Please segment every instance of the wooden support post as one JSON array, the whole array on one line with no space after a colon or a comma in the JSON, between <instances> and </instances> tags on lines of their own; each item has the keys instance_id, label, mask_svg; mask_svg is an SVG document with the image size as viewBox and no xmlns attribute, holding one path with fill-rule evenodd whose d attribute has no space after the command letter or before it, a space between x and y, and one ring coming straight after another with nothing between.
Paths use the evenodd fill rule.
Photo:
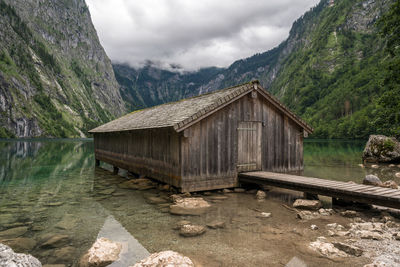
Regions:
<instances>
[{"instance_id":1,"label":"wooden support post","mask_svg":"<svg viewBox=\"0 0 400 267\"><path fill-rule=\"evenodd\" d=\"M304 192L304 195L303 195L305 199L312 200L319 200L319 198L317 194L313 194L306 192Z\"/></svg>"},{"instance_id":2,"label":"wooden support post","mask_svg":"<svg viewBox=\"0 0 400 267\"><path fill-rule=\"evenodd\" d=\"M113 174L117 175L118 174L119 168L115 166L113 166Z\"/></svg>"},{"instance_id":3,"label":"wooden support post","mask_svg":"<svg viewBox=\"0 0 400 267\"><path fill-rule=\"evenodd\" d=\"M95 160L95 165L96 167L100 166L100 160L96 159Z\"/></svg>"}]
</instances>

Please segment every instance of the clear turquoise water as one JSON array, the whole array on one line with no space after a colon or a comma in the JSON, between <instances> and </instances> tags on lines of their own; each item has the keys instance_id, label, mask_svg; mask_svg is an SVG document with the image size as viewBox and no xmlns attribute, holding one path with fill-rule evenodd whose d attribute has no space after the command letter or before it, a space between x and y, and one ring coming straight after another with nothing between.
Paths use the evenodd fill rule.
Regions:
<instances>
[{"instance_id":1,"label":"clear turquoise water","mask_svg":"<svg viewBox=\"0 0 400 267\"><path fill-rule=\"evenodd\" d=\"M171 216L162 205L151 205L146 202L146 197L151 196L168 197L167 192L161 192L155 189L147 191L137 191L121 188L119 185L126 180L127 174L122 172L121 176L112 175L111 166L104 164L99 168L94 168L93 140L16 140L14 141L0 141L0 241L9 244L18 252L31 253L44 263L60 263L70 266L76 266L79 259L100 235L118 238L123 233L130 235L130 239L121 241L129 243L130 256L125 257L118 266L126 266L138 257L142 248L151 252L171 249L182 253L190 257L198 264L204 266L262 266L267 258L270 266L284 265L294 256L299 256L298 244L309 242L317 234L307 232L308 225L299 226L295 217L290 210L282 208L282 200L290 204L291 199L286 197L258 203L251 194L229 194L228 199L221 202L215 201L207 214L197 217ZM375 173L384 180L394 179L394 172L400 172L400 168L384 166L378 169L359 166L364 142L352 141L346 142L306 141L304 152L305 167L304 175L329 179L361 181L366 173ZM206 234L193 239L181 237L171 228L181 219L188 219L195 223L204 224L215 219L223 220L227 224L226 228L218 230L208 230ZM311 266L337 266L333 263L302 251L301 258ZM255 217L258 211L272 212L274 216L267 221ZM50 237L64 237L59 243L50 246L45 246ZM19 227L20 233L8 235L2 231ZM306 234L297 234L303 230Z\"/></svg>"}]
</instances>

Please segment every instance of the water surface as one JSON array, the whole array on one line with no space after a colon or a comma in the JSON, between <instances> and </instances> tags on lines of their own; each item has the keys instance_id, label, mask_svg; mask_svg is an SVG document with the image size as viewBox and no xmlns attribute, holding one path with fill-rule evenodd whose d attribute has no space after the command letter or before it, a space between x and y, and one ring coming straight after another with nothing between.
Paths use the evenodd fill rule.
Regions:
<instances>
[{"instance_id":1,"label":"water surface","mask_svg":"<svg viewBox=\"0 0 400 267\"><path fill-rule=\"evenodd\" d=\"M269 199L262 202L256 201L253 194L227 194L228 199L218 201L212 199L218 192L203 197L212 203L212 207L206 215L194 217L169 215L167 204L154 205L146 202L146 197L155 196L167 199L170 193L157 190L137 191L126 189L121 186L128 174L123 173L119 176L111 174L111 166L102 163L101 168L94 168L93 141L89 140L28 140L0 141L0 241L11 245L17 252L30 253L38 258L43 264L60 263L69 266L76 266L80 258L99 236L105 236L128 244L128 251L118 266L127 266L147 254L164 250L175 250L188 256L199 266L283 266L295 257L310 266L344 266L342 261L335 262L319 257L306 249L308 243L321 234L309 229L311 222L299 222L291 210L284 208L282 204L290 205L295 196L288 194L269 194ZM360 182L366 173L377 173L383 180L394 179L393 173L400 171L399 167L374 169L359 166L364 142L337 142L309 141L305 143L304 154L305 166L304 175L346 181L351 180ZM204 235L192 238L181 237L173 227L182 218L203 225L216 219L226 222L226 228L215 230L209 229ZM338 215L313 221L312 224L325 224L331 221L339 222L344 219ZM354 265L367 263L367 259L356 258L345 261ZM260 212L272 212L273 216L267 219L257 217ZM4 232L10 229L15 233Z\"/></svg>"}]
</instances>

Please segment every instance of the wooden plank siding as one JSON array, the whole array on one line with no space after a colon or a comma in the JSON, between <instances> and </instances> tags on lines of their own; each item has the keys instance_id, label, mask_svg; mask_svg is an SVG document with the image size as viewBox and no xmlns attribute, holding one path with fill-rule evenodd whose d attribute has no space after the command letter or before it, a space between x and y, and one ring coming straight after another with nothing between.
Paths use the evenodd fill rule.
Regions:
<instances>
[{"instance_id":1,"label":"wooden plank siding","mask_svg":"<svg viewBox=\"0 0 400 267\"><path fill-rule=\"evenodd\" d=\"M303 131L298 125L262 98L257 92L253 91L247 95L228 105L217 112L187 128L181 142L182 166L182 191L195 191L215 189L236 186L238 182L237 178L238 172L243 170L236 168L240 157L246 157L238 144L238 129L240 122L249 127L255 123L260 124L260 145L255 146L249 143L246 151L257 151L254 155L260 154L260 166L255 169L267 171L288 172L303 170ZM250 133L246 138L257 138Z\"/></svg>"},{"instance_id":2,"label":"wooden plank siding","mask_svg":"<svg viewBox=\"0 0 400 267\"><path fill-rule=\"evenodd\" d=\"M145 175L173 185L180 188L181 173L180 170L180 135L170 128L162 128L158 129L151 129L121 132L103 133L95 133L95 155L96 159L106 162L114 166L125 169L132 172Z\"/></svg>"},{"instance_id":3,"label":"wooden plank siding","mask_svg":"<svg viewBox=\"0 0 400 267\"><path fill-rule=\"evenodd\" d=\"M279 172L290 172L303 170L303 127L295 121L274 104L265 99L262 93L254 89L231 103L227 104L208 116L192 124L179 133L171 126L167 127L108 132L94 132L95 155L96 159L130 171L160 180L189 192L238 186L238 172L250 169L238 169L239 157L245 157L248 162L256 162L256 170ZM257 129L248 133L243 136L247 141L245 148L238 143L238 126ZM244 150L248 155L241 155Z\"/></svg>"}]
</instances>

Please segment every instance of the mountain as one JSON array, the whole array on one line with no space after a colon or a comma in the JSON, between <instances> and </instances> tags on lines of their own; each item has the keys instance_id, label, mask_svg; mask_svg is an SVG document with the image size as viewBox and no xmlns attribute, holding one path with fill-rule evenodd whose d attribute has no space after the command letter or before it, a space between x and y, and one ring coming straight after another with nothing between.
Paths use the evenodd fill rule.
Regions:
<instances>
[{"instance_id":1,"label":"mountain","mask_svg":"<svg viewBox=\"0 0 400 267\"><path fill-rule=\"evenodd\" d=\"M338 0L334 1L322 0L321 2L294 22L287 39L274 49L235 62L227 68L221 69L212 68L206 75L200 75L203 71L187 73L176 73L147 66L138 70L117 64L113 65L117 80L123 85L123 95L130 96L131 107L143 107L203 93L256 79L268 90L278 97L281 101L315 128L313 137L328 138L366 138L370 133L397 134L400 130L400 115L396 111L397 103L388 101L396 97L394 84L388 85L388 74L398 78L390 68L396 67L395 61L386 47L388 35L382 34L381 17L389 15L391 5L397 1L389 0ZM149 96L155 96L156 102L138 101L137 96L143 93ZM190 80L195 77L195 82ZM391 107L389 112L387 105Z\"/></svg>"},{"instance_id":2,"label":"mountain","mask_svg":"<svg viewBox=\"0 0 400 267\"><path fill-rule=\"evenodd\" d=\"M57 0L0 0L0 137L80 137L85 136L87 130L121 115L125 112L125 104L120 94L119 87L114 74L111 63L99 41L96 31L93 26L88 8L84 0L61 1Z\"/></svg>"},{"instance_id":3,"label":"mountain","mask_svg":"<svg viewBox=\"0 0 400 267\"><path fill-rule=\"evenodd\" d=\"M160 69L149 61L143 68L137 69L132 68L127 65L113 64L113 68L117 79L121 87L121 94L126 102L128 110L139 109L168 102L176 101L184 98L203 93L197 89L206 80L210 80L223 69L213 67L201 69L195 72L189 72L183 73Z\"/></svg>"}]
</instances>

